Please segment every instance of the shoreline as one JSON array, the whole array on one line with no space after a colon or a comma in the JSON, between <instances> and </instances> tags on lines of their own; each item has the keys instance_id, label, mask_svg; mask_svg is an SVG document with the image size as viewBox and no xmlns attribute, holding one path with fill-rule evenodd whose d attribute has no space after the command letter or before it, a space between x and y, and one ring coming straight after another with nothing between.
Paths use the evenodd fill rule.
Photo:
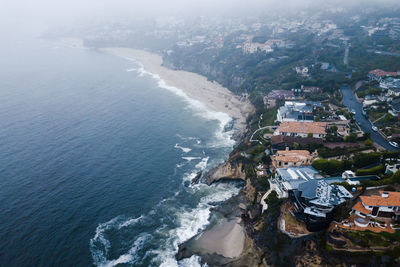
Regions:
<instances>
[{"instance_id":1,"label":"shoreline","mask_svg":"<svg viewBox=\"0 0 400 267\"><path fill-rule=\"evenodd\" d=\"M246 120L249 115L255 111L254 107L246 97L235 95L226 88L215 82L211 82L204 76L191 72L179 70L173 70L162 65L163 61L161 56L144 50L133 49L129 48L99 48L100 51L111 54L118 57L133 61L142 67L136 71L142 74L148 74L159 80L160 86L170 90L189 101L196 101L195 106L204 106L209 110L218 114L213 114L213 118L221 121L223 127L233 119L233 128L235 132L244 133L246 130Z\"/></svg>"},{"instance_id":2,"label":"shoreline","mask_svg":"<svg viewBox=\"0 0 400 267\"><path fill-rule=\"evenodd\" d=\"M247 125L246 121L249 115L255 111L254 107L246 97L236 96L226 88L215 82L210 82L205 76L190 72L170 69L162 65L162 57L153 53L142 50L138 50L127 48L101 48L100 51L132 61L140 65L140 69L132 69L126 71L137 71L140 75L147 74L158 80L160 87L167 89L182 97L195 106L199 106L208 113L215 113L213 114L204 114L209 118L219 120L222 129L227 125L232 122L234 134L230 137L237 136L236 141L240 141L241 137L247 132ZM248 253L250 244L249 238L246 232L244 224L239 215L240 211L239 205L236 203L226 215L225 219L221 219L216 225L210 225L188 240L179 245L178 252L176 256L178 260L196 255L211 262L225 262L240 261L244 253ZM180 257L181 246L186 247L187 244L191 244L186 256ZM212 211L209 220L210 224L214 217L219 212L215 210ZM228 162L230 158L226 158L224 162ZM243 192L244 188L240 190Z\"/></svg>"}]
</instances>

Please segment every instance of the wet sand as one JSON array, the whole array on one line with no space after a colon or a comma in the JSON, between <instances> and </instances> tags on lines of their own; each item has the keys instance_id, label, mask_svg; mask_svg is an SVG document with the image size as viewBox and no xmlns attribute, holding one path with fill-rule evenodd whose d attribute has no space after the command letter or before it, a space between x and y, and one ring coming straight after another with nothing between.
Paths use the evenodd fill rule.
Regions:
<instances>
[{"instance_id":1,"label":"wet sand","mask_svg":"<svg viewBox=\"0 0 400 267\"><path fill-rule=\"evenodd\" d=\"M223 256L227 258L234 258L239 257L243 250L244 246L245 239L245 235L243 227L239 223L239 219L229 220L231 221L224 220L220 221L217 225L206 231L193 241L192 245L194 250L199 250L203 253L207 253L211 254L215 253Z\"/></svg>"}]
</instances>

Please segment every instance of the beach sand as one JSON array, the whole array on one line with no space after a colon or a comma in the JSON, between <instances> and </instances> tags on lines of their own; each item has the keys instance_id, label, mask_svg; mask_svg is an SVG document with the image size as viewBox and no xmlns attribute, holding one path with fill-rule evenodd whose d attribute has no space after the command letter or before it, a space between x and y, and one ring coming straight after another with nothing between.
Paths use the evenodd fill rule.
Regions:
<instances>
[{"instance_id":1,"label":"beach sand","mask_svg":"<svg viewBox=\"0 0 400 267\"><path fill-rule=\"evenodd\" d=\"M239 223L239 219L234 219L229 221L225 220L220 221L219 223L203 233L198 237L194 240L192 245L194 250L198 250L202 253L207 253L211 254L215 253L223 256L227 258L235 258L239 257L243 250L245 241L245 235L243 227Z\"/></svg>"},{"instance_id":2,"label":"beach sand","mask_svg":"<svg viewBox=\"0 0 400 267\"><path fill-rule=\"evenodd\" d=\"M101 51L107 52L120 57L135 61L143 65L145 71L158 75L168 86L172 86L180 89L190 98L198 101L202 103L211 110L217 112L222 112L228 115L235 120L234 128L237 130L244 131L246 126L246 119L249 114L254 112L254 108L246 97L236 96L227 89L215 82L208 81L206 77L190 72L170 69L162 66L162 57L158 55L143 50L139 50L128 48L102 48Z\"/></svg>"}]
</instances>

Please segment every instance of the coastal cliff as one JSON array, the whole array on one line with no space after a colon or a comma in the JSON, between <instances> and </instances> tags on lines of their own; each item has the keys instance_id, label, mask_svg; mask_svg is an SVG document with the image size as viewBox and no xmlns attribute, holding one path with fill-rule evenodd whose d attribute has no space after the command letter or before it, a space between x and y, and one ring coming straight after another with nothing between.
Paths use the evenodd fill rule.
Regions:
<instances>
[{"instance_id":1,"label":"coastal cliff","mask_svg":"<svg viewBox=\"0 0 400 267\"><path fill-rule=\"evenodd\" d=\"M210 185L215 182L222 179L239 180L246 180L246 176L244 171L243 164L240 162L238 163L228 160L209 170L203 177L203 181L208 185Z\"/></svg>"}]
</instances>

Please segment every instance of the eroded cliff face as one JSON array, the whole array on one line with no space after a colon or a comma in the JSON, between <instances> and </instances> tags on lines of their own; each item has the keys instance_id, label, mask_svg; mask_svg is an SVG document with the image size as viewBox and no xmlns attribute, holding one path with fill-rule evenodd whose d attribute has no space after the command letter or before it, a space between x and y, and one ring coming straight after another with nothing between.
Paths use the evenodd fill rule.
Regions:
<instances>
[{"instance_id":1,"label":"eroded cliff face","mask_svg":"<svg viewBox=\"0 0 400 267\"><path fill-rule=\"evenodd\" d=\"M246 180L244 169L242 163L234 163L231 161L227 161L223 163L222 163L208 171L203 177L203 181L207 184L209 185L219 180L224 179L230 179L235 180L239 179L242 180Z\"/></svg>"}]
</instances>

